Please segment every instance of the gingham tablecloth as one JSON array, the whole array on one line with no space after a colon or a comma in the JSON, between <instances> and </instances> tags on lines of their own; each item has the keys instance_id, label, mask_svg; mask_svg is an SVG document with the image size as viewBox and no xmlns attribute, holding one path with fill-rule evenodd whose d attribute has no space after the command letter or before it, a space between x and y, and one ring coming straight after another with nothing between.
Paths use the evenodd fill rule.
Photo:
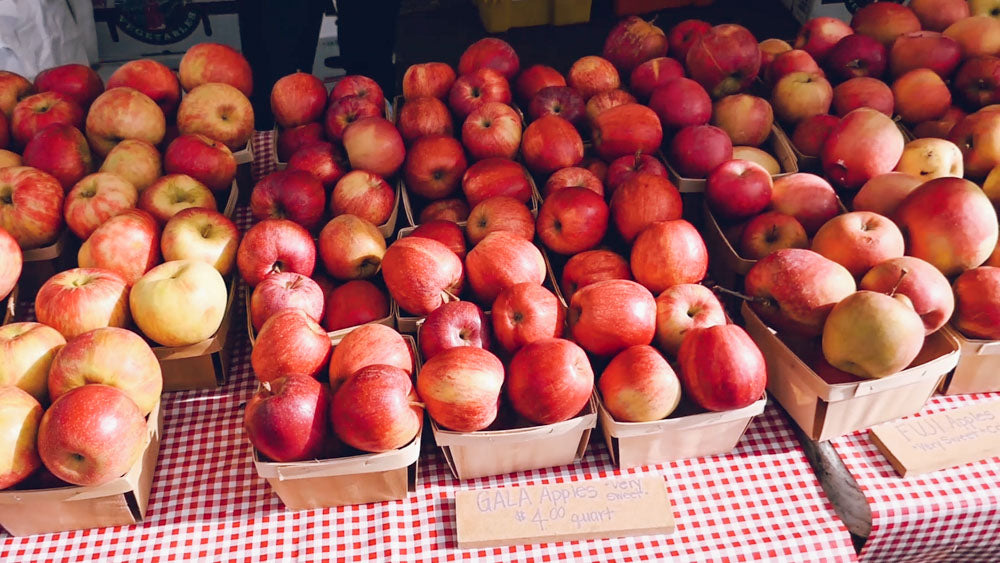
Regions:
<instances>
[{"instance_id":1,"label":"gingham tablecloth","mask_svg":"<svg viewBox=\"0 0 1000 563\"><path fill-rule=\"evenodd\" d=\"M835 449L867 498L872 514L872 531L861 553L861 560L922 562L951 561L1000 561L1000 457L932 473L901 478L864 431L832 441ZM975 395L934 396L917 416L931 414L989 400L1000 400L1000 393Z\"/></svg>"},{"instance_id":2,"label":"gingham tablecloth","mask_svg":"<svg viewBox=\"0 0 1000 563\"><path fill-rule=\"evenodd\" d=\"M458 482L438 454L421 458L417 489L407 500L297 512L288 511L256 472L242 427L242 407L257 387L249 365L249 346L240 312L234 320L231 337L238 339L230 369L230 383L221 389L164 394L165 428L145 522L134 526L76 531L18 538L0 534L0 561L83 560L121 561L218 560L319 560L357 561L470 560L493 562L517 560L634 561L674 558L681 561L714 560L850 561L856 559L849 535L822 491L785 418L773 404L754 421L734 453L624 471L615 469L597 431L585 459L574 465ZM670 492L677 526L675 534L460 551L456 546L454 496L457 489L561 482L650 473L664 475ZM238 209L237 221L244 227L249 223L248 210Z\"/></svg>"}]
</instances>

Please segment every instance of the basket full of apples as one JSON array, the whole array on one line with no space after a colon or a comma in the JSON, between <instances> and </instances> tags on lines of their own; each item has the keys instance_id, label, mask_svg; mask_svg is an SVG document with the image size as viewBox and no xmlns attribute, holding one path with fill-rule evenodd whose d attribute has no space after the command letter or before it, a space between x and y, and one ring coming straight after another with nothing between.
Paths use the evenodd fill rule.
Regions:
<instances>
[{"instance_id":1,"label":"basket full of apples","mask_svg":"<svg viewBox=\"0 0 1000 563\"><path fill-rule=\"evenodd\" d=\"M412 338L380 324L361 325L342 337L332 338L300 309L287 308L270 317L261 329L251 355L251 364L260 384L245 410L245 429L253 448L254 462L260 476L266 479L288 508L296 510L403 499L415 488L424 412L412 380L420 368Z\"/></svg>"},{"instance_id":2,"label":"basket full of apples","mask_svg":"<svg viewBox=\"0 0 1000 563\"><path fill-rule=\"evenodd\" d=\"M12 535L21 536L97 527L131 525L144 519L164 425L160 397L163 381L158 360L148 344L134 332L109 326L66 336L54 327L36 322L20 322L0 326L0 373L6 385L0 387L0 423L5 437L0 444L5 469L0 478L0 524Z\"/></svg>"}]
</instances>

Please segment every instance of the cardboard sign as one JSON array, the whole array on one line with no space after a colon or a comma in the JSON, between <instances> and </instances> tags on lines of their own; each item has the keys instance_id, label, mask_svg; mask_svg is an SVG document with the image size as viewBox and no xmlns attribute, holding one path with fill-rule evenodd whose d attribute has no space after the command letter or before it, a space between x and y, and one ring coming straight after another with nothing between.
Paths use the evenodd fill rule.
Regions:
<instances>
[{"instance_id":1,"label":"cardboard sign","mask_svg":"<svg viewBox=\"0 0 1000 563\"><path fill-rule=\"evenodd\" d=\"M1000 400L963 407L931 415L889 422L870 428L869 436L901 476L925 473L978 461L1000 455Z\"/></svg>"},{"instance_id":2,"label":"cardboard sign","mask_svg":"<svg viewBox=\"0 0 1000 563\"><path fill-rule=\"evenodd\" d=\"M517 487L457 491L456 496L457 533L459 548L485 547L654 534L668 534L674 531L673 516L665 482L661 476L651 475Z\"/></svg>"}]
</instances>

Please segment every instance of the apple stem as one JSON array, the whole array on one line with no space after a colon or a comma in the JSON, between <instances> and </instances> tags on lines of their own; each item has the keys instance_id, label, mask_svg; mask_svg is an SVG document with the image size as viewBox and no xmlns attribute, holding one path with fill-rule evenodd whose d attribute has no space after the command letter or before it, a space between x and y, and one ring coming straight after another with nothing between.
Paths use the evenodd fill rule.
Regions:
<instances>
[{"instance_id":1,"label":"apple stem","mask_svg":"<svg viewBox=\"0 0 1000 563\"><path fill-rule=\"evenodd\" d=\"M410 401L409 404L412 407L418 407L422 409L426 408L424 403L416 401Z\"/></svg>"},{"instance_id":2,"label":"apple stem","mask_svg":"<svg viewBox=\"0 0 1000 563\"><path fill-rule=\"evenodd\" d=\"M907 275L908 271L906 268L903 268L898 279L894 285L889 295L890 297L894 297L905 276Z\"/></svg>"},{"instance_id":3,"label":"apple stem","mask_svg":"<svg viewBox=\"0 0 1000 563\"><path fill-rule=\"evenodd\" d=\"M446 289L442 289L442 292L447 295L451 302L452 301L459 301L460 299L459 297L455 295L451 292Z\"/></svg>"},{"instance_id":4,"label":"apple stem","mask_svg":"<svg viewBox=\"0 0 1000 563\"><path fill-rule=\"evenodd\" d=\"M264 389L270 393L272 391L270 383L271 382L265 381L261 383L261 385Z\"/></svg>"},{"instance_id":5,"label":"apple stem","mask_svg":"<svg viewBox=\"0 0 1000 563\"><path fill-rule=\"evenodd\" d=\"M637 150L639 151L636 151L634 159L633 168L637 169L640 165L641 161L642 150Z\"/></svg>"},{"instance_id":6,"label":"apple stem","mask_svg":"<svg viewBox=\"0 0 1000 563\"><path fill-rule=\"evenodd\" d=\"M715 291L724 293L738 298L745 301L750 302L757 302L762 300L759 298L750 296L744 293L729 289L719 285L715 285L711 288Z\"/></svg>"}]
</instances>

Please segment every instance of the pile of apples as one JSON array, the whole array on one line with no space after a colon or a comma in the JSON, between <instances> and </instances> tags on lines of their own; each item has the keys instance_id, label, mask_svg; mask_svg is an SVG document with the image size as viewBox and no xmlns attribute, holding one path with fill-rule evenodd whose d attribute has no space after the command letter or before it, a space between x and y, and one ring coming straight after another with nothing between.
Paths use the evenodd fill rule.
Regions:
<instances>
[{"instance_id":1,"label":"pile of apples","mask_svg":"<svg viewBox=\"0 0 1000 563\"><path fill-rule=\"evenodd\" d=\"M34 322L19 322L0 327L0 426L0 468L0 488L47 488L71 485L96 486L120 477L130 469L145 451L148 441L147 418L159 402L163 383L158 360L147 342L134 332L114 327L99 328L74 336L68 336L45 324Z\"/></svg>"},{"instance_id":2,"label":"pile of apples","mask_svg":"<svg viewBox=\"0 0 1000 563\"><path fill-rule=\"evenodd\" d=\"M278 79L271 93L271 107L286 139L279 146L295 145L284 169L265 176L253 188L250 199L250 211L257 223L247 231L236 255L241 276L253 290L248 311L259 344L268 345L269 331L262 330L269 317L288 307L298 308L328 331L338 331L388 317L391 303L379 278L382 260L386 250L385 232L398 202L392 184L405 159L406 149L398 129L385 118L383 92L371 78L358 75L347 76L337 83L329 95L319 78L300 72ZM315 125L319 130L316 137L310 139L296 132ZM325 113L325 131L316 120Z\"/></svg>"}]
</instances>

